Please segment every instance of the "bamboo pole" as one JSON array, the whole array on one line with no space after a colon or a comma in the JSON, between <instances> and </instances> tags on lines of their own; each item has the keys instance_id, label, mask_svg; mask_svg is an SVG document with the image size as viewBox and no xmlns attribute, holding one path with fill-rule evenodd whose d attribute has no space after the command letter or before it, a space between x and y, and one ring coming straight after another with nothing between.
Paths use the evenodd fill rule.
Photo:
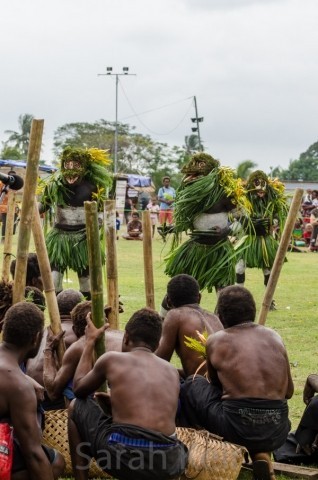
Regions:
<instances>
[{"instance_id":1,"label":"bamboo pole","mask_svg":"<svg viewBox=\"0 0 318 480\"><path fill-rule=\"evenodd\" d=\"M285 225L280 242L268 283L266 289L263 300L261 309L259 314L258 323L264 325L266 320L267 314L273 298L274 293L282 267L285 260L286 253L291 240L292 233L302 200L303 190L304 189L296 188Z\"/></svg>"},{"instance_id":2,"label":"bamboo pole","mask_svg":"<svg viewBox=\"0 0 318 480\"><path fill-rule=\"evenodd\" d=\"M102 269L101 252L98 219L97 204L95 201L89 202L89 201L84 202L86 222L87 241L91 289L92 309L92 320L95 326L98 328L102 327L105 323L103 292ZM96 358L99 358L105 351L105 344L104 335L97 340L95 347Z\"/></svg>"},{"instance_id":3,"label":"bamboo pole","mask_svg":"<svg viewBox=\"0 0 318 480\"><path fill-rule=\"evenodd\" d=\"M110 324L110 328L117 329L119 328L119 303L118 280L117 258L116 237L116 200L106 200L104 204L105 227L106 245L106 261L107 283L107 303L112 308L108 316L108 320Z\"/></svg>"},{"instance_id":4,"label":"bamboo pole","mask_svg":"<svg viewBox=\"0 0 318 480\"><path fill-rule=\"evenodd\" d=\"M10 272L10 268L12 253L12 242L13 238L14 222L16 202L16 192L9 189L8 196L7 214L4 244L3 255L2 273L2 277L5 282L9 281Z\"/></svg>"},{"instance_id":5,"label":"bamboo pole","mask_svg":"<svg viewBox=\"0 0 318 480\"><path fill-rule=\"evenodd\" d=\"M150 214L151 213L147 210L142 211L143 231L143 243L144 265L144 276L145 286L146 302L146 306L155 310L154 285L153 267L152 244L152 228Z\"/></svg>"},{"instance_id":6,"label":"bamboo pole","mask_svg":"<svg viewBox=\"0 0 318 480\"><path fill-rule=\"evenodd\" d=\"M37 120L33 119L32 121L26 171L23 194L22 201L22 206L17 249L17 256L14 282L13 289L13 304L23 300L25 291L26 275L27 260L29 249L35 194L36 189L41 148L44 120Z\"/></svg>"},{"instance_id":7,"label":"bamboo pole","mask_svg":"<svg viewBox=\"0 0 318 480\"><path fill-rule=\"evenodd\" d=\"M34 205L34 213L32 225L32 230L41 276L43 283L46 300L46 303L50 320L50 326L54 335L56 335L62 331L60 316L56 296L50 264L46 248L44 234L42 227L40 216L37 204ZM60 366L61 365L63 356L65 352L65 346L63 338L62 338L58 346L57 353Z\"/></svg>"}]
</instances>

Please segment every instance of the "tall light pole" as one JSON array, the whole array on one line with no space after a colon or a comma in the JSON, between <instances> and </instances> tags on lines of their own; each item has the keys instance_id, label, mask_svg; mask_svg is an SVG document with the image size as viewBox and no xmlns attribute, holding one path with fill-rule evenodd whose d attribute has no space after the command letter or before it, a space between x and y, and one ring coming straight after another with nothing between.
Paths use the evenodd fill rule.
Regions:
<instances>
[{"instance_id":1,"label":"tall light pole","mask_svg":"<svg viewBox=\"0 0 318 480\"><path fill-rule=\"evenodd\" d=\"M115 112L115 131L114 152L114 173L117 173L118 157L118 81L119 83L118 77L121 76L129 76L127 75L135 76L136 74L127 73L129 72L129 67L123 67L123 72L121 73L114 73L112 72L113 68L111 67L106 67L106 73L104 74L98 74L98 76L115 76L116 78L116 91Z\"/></svg>"},{"instance_id":2,"label":"tall light pole","mask_svg":"<svg viewBox=\"0 0 318 480\"><path fill-rule=\"evenodd\" d=\"M191 118L191 120L194 124L195 122L197 126L192 128L193 133L194 132L198 132L199 150L202 151L203 151L202 145L201 142L200 132L199 123L203 122L204 118L202 117L198 117L198 112L197 107L196 96L194 96L194 100L195 112L196 115L195 118Z\"/></svg>"}]
</instances>

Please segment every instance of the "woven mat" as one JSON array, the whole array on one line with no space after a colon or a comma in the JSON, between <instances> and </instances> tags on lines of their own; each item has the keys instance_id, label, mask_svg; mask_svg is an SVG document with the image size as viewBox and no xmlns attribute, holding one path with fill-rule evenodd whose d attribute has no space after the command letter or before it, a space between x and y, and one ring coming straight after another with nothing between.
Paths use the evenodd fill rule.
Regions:
<instances>
[{"instance_id":1,"label":"woven mat","mask_svg":"<svg viewBox=\"0 0 318 480\"><path fill-rule=\"evenodd\" d=\"M203 480L236 480L239 474L244 459L244 455L246 451L244 447L222 441L219 437L215 436L204 430L199 430L178 427L176 431L178 438L189 448L189 460L187 468L181 479L184 480L190 479ZM72 476L72 469L69 449L67 429L67 410L53 410L45 412L45 429L43 433L43 437L44 443L53 448L57 449L64 457L66 464L65 475ZM113 478L98 467L94 459L90 464L89 478Z\"/></svg>"},{"instance_id":2,"label":"woven mat","mask_svg":"<svg viewBox=\"0 0 318 480\"><path fill-rule=\"evenodd\" d=\"M182 428L180 427L176 429L178 438L189 448L189 459L187 468L181 479L212 480L235 480L238 478L244 458L244 456L247 451L245 447L226 442L219 437L210 433L205 430L196 430L189 428Z\"/></svg>"},{"instance_id":3,"label":"woven mat","mask_svg":"<svg viewBox=\"0 0 318 480\"><path fill-rule=\"evenodd\" d=\"M71 477L73 473L72 468L68 440L67 424L68 414L67 410L53 410L45 412L45 428L43 432L43 440L45 444L58 450L63 456L65 460L66 466L64 474ZM89 478L113 478L98 467L94 459L92 460L89 472Z\"/></svg>"}]
</instances>

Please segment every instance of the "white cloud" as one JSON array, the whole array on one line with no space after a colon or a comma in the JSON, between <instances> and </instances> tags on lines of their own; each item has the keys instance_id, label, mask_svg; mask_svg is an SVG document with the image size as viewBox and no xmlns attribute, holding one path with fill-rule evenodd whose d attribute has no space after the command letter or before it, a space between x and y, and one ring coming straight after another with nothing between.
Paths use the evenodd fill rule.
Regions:
<instances>
[{"instance_id":1,"label":"white cloud","mask_svg":"<svg viewBox=\"0 0 318 480\"><path fill-rule=\"evenodd\" d=\"M6 140L5 129L17 130L17 117L22 113L30 113L45 120L44 144L46 157L50 160L53 134L57 127L72 121L115 120L115 78L97 77L110 65L118 73L125 65L138 76L120 77L119 96L119 119L126 119L142 133L158 132L166 135L151 135L158 140L167 143L183 145L185 136L191 133L190 117L195 115L189 97L196 95L200 117L204 117L200 132L206 148L225 164L235 166L242 160L251 159L264 169L273 164L287 166L290 159L295 158L317 139L317 96L316 91L318 68L316 64L318 39L316 24L318 5L316 0L262 0L162 0L158 2L142 0L57 0L53 2L5 0L2 5L2 28L0 34L0 53L2 72L0 79L1 110L0 119L0 140ZM152 111L140 116L142 123L134 116L130 104L136 112Z\"/></svg>"}]
</instances>

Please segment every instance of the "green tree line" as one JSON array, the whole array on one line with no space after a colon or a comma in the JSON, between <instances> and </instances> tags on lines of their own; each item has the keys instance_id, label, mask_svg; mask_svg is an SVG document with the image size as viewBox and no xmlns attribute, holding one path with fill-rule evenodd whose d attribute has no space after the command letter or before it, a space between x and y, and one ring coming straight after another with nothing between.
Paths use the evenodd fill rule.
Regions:
<instances>
[{"instance_id":1,"label":"green tree line","mask_svg":"<svg viewBox=\"0 0 318 480\"><path fill-rule=\"evenodd\" d=\"M151 176L157 188L161 183L162 176L171 175L174 184L178 184L180 180L180 169L189 159L192 154L199 150L198 136L193 134L185 137L185 144L181 146L169 146L168 144L155 141L149 136L138 133L134 127L124 123L117 124L118 137L117 160L118 173L132 173ZM57 128L54 133L53 148L54 154L57 160L60 153L66 146L85 147L93 147L108 150L112 157L114 153L114 143L115 123L102 119L92 123L84 122L77 122L65 124ZM310 146L306 151L300 154L299 158L290 161L288 168L284 169L279 166L270 167L271 171L267 173L282 180L318 181L318 141ZM27 156L31 125L34 116L30 114L21 114L18 119L18 131L7 130L3 132L9 136L3 144L0 153L1 159L26 160ZM245 179L258 165L251 160L245 160L237 165L237 176Z\"/></svg>"}]
</instances>

